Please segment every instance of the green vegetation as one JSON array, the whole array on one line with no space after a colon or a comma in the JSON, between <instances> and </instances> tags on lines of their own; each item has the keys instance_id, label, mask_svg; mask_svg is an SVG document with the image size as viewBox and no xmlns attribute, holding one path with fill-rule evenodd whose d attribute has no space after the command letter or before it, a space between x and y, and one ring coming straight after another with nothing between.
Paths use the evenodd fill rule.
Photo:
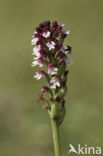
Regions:
<instances>
[{"instance_id":1,"label":"green vegetation","mask_svg":"<svg viewBox=\"0 0 103 156\"><path fill-rule=\"evenodd\" d=\"M40 22L48 19L52 20L56 20L61 23L65 23L65 27L70 30L70 37L67 38L66 43L69 43L73 47L74 57L74 64L70 67L70 71L68 79L68 92L66 96L66 103L67 113L63 125L61 125L61 141L62 151L64 152L63 156L67 156L70 142L75 146L78 144L92 146L102 146L103 142L103 68L103 6L103 0L84 0L51 0L53 1L45 0L46 1L37 0L25 1L1 0L0 7L0 156L54 156L53 149L51 127L47 112L43 109L41 104L37 102L37 96L40 90L40 87L44 84L44 80L40 81L33 79L33 76L36 70L30 67L32 60L32 47L30 43L35 28Z\"/></svg>"}]
</instances>

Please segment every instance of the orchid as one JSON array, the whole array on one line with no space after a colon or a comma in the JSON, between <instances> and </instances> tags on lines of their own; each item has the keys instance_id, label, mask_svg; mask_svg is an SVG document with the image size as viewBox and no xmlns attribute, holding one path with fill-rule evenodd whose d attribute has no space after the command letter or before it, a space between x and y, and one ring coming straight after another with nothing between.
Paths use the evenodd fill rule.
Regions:
<instances>
[{"instance_id":1,"label":"orchid","mask_svg":"<svg viewBox=\"0 0 103 156\"><path fill-rule=\"evenodd\" d=\"M37 99L43 103L43 108L47 110L48 110L49 115L51 120L53 132L54 144L55 152L55 156L61 156L60 144L59 137L59 128L62 123L64 119L65 113L65 100L64 98L66 94L67 90L67 85L66 87L67 82L68 70L69 70L67 66L72 64L72 58L73 54L72 49L70 45L64 45L64 41L67 36L69 33L69 31L63 28L64 24L61 24L56 21L52 22L52 23L48 20L41 23L40 23L33 35L33 40L32 38L31 44L34 46L32 56L33 54L33 58L32 67L38 66L40 67L44 67L44 65L47 69L47 71L44 71L44 69L36 71L36 73L34 77L38 80L44 77L47 81L47 86L42 86L41 91Z\"/></svg>"}]
</instances>

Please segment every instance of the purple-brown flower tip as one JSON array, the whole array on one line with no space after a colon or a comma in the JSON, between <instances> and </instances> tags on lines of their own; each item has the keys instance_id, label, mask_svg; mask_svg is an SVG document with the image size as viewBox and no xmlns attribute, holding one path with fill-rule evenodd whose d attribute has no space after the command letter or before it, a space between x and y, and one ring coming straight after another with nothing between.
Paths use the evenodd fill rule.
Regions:
<instances>
[{"instance_id":1,"label":"purple-brown flower tip","mask_svg":"<svg viewBox=\"0 0 103 156\"><path fill-rule=\"evenodd\" d=\"M44 86L41 88L41 92L44 93L48 93L50 89L46 86Z\"/></svg>"},{"instance_id":2,"label":"purple-brown flower tip","mask_svg":"<svg viewBox=\"0 0 103 156\"><path fill-rule=\"evenodd\" d=\"M67 51L71 52L72 48L71 46L67 46Z\"/></svg>"},{"instance_id":3,"label":"purple-brown flower tip","mask_svg":"<svg viewBox=\"0 0 103 156\"><path fill-rule=\"evenodd\" d=\"M57 27L58 26L58 22L57 21L53 21L52 23L52 27Z\"/></svg>"},{"instance_id":4,"label":"purple-brown flower tip","mask_svg":"<svg viewBox=\"0 0 103 156\"><path fill-rule=\"evenodd\" d=\"M62 45L62 43L57 43L56 45L56 49L57 51L61 49Z\"/></svg>"},{"instance_id":5,"label":"purple-brown flower tip","mask_svg":"<svg viewBox=\"0 0 103 156\"><path fill-rule=\"evenodd\" d=\"M60 53L59 60L61 62L65 62L65 61L67 57L64 53Z\"/></svg>"},{"instance_id":6,"label":"purple-brown flower tip","mask_svg":"<svg viewBox=\"0 0 103 156\"><path fill-rule=\"evenodd\" d=\"M46 21L44 21L44 25L46 26L50 26L51 22L48 20Z\"/></svg>"},{"instance_id":7,"label":"purple-brown flower tip","mask_svg":"<svg viewBox=\"0 0 103 156\"><path fill-rule=\"evenodd\" d=\"M39 27L38 28L37 26L36 31L39 35L42 31L43 30Z\"/></svg>"}]
</instances>

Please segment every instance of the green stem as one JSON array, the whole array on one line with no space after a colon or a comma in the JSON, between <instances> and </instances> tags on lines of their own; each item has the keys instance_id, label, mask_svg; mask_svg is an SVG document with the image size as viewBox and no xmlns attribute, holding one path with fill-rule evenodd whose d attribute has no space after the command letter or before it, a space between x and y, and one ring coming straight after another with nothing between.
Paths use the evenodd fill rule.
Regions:
<instances>
[{"instance_id":1,"label":"green stem","mask_svg":"<svg viewBox=\"0 0 103 156\"><path fill-rule=\"evenodd\" d=\"M52 128L53 134L54 147L55 151L55 156L61 156L60 142L59 130L59 126L56 121L55 119L51 119Z\"/></svg>"}]
</instances>

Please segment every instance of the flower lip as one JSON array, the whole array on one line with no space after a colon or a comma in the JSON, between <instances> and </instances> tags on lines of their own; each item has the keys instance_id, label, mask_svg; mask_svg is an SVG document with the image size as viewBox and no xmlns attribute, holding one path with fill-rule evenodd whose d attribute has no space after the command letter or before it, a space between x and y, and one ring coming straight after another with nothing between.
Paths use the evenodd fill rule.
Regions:
<instances>
[{"instance_id":1,"label":"flower lip","mask_svg":"<svg viewBox=\"0 0 103 156\"><path fill-rule=\"evenodd\" d=\"M31 45L35 45L37 43L38 39L39 38L33 38L31 41Z\"/></svg>"},{"instance_id":2,"label":"flower lip","mask_svg":"<svg viewBox=\"0 0 103 156\"><path fill-rule=\"evenodd\" d=\"M48 38L50 36L50 32L48 30L46 33L45 31L42 35L43 37Z\"/></svg>"},{"instance_id":3,"label":"flower lip","mask_svg":"<svg viewBox=\"0 0 103 156\"><path fill-rule=\"evenodd\" d=\"M60 87L60 77L59 76L55 76L51 78L50 83L50 87L56 89L56 87Z\"/></svg>"},{"instance_id":4,"label":"flower lip","mask_svg":"<svg viewBox=\"0 0 103 156\"><path fill-rule=\"evenodd\" d=\"M32 67L37 66L35 65L40 65L38 66L43 67L44 63L42 59L43 58L36 57L38 58L33 58L36 60L32 62Z\"/></svg>"},{"instance_id":5,"label":"flower lip","mask_svg":"<svg viewBox=\"0 0 103 156\"><path fill-rule=\"evenodd\" d=\"M39 70L35 73L37 74L33 77L39 80L40 79L43 77L44 79L45 75L45 72L43 70Z\"/></svg>"},{"instance_id":6,"label":"flower lip","mask_svg":"<svg viewBox=\"0 0 103 156\"><path fill-rule=\"evenodd\" d=\"M41 56L39 52L41 48L41 46L39 44L37 47L36 45L33 49L33 51L32 55L34 55L38 57L40 57Z\"/></svg>"},{"instance_id":7,"label":"flower lip","mask_svg":"<svg viewBox=\"0 0 103 156\"><path fill-rule=\"evenodd\" d=\"M55 48L55 44L52 40L51 42L49 42L46 44L50 51L51 50Z\"/></svg>"},{"instance_id":8,"label":"flower lip","mask_svg":"<svg viewBox=\"0 0 103 156\"><path fill-rule=\"evenodd\" d=\"M63 33L68 35L68 34L71 32L63 28L62 31Z\"/></svg>"},{"instance_id":9,"label":"flower lip","mask_svg":"<svg viewBox=\"0 0 103 156\"><path fill-rule=\"evenodd\" d=\"M39 46L36 46L33 48L33 52L39 52L40 50L40 45L37 45Z\"/></svg>"},{"instance_id":10,"label":"flower lip","mask_svg":"<svg viewBox=\"0 0 103 156\"><path fill-rule=\"evenodd\" d=\"M50 64L48 64L48 74L52 75L56 74L56 73L58 69L58 67L57 69L53 63Z\"/></svg>"},{"instance_id":11,"label":"flower lip","mask_svg":"<svg viewBox=\"0 0 103 156\"><path fill-rule=\"evenodd\" d=\"M73 53L70 51L72 50L71 46L62 46L60 50L64 53L66 54L70 54L72 57Z\"/></svg>"}]
</instances>

